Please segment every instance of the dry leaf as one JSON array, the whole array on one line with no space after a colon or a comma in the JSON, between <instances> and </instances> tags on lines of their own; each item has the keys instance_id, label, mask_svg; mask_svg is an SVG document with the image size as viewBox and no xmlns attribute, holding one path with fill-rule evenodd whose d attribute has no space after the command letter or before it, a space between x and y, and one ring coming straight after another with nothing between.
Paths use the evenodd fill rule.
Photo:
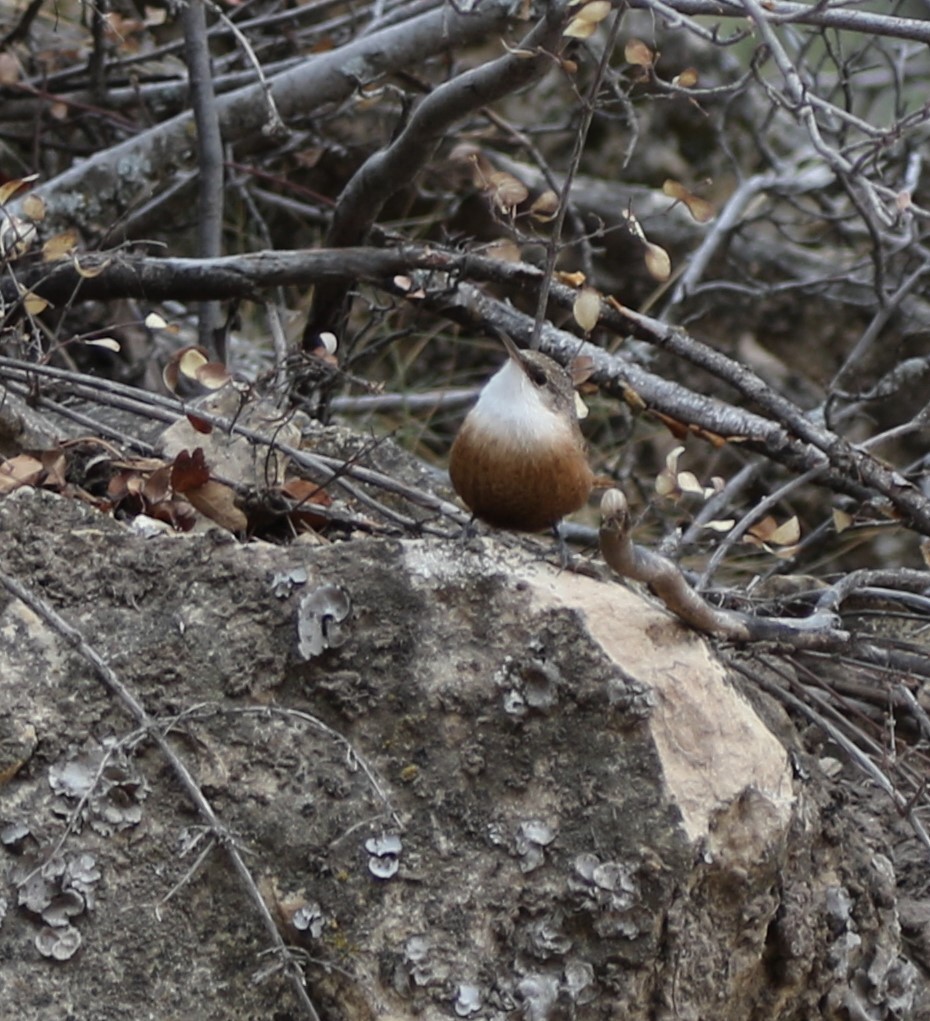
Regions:
<instances>
[{"instance_id":1,"label":"dry leaf","mask_svg":"<svg viewBox=\"0 0 930 1021\"><path fill-rule=\"evenodd\" d=\"M22 208L24 215L34 222L41 222L45 219L46 211L46 205L44 201L40 196L33 194L27 194L22 201Z\"/></svg>"},{"instance_id":2,"label":"dry leaf","mask_svg":"<svg viewBox=\"0 0 930 1021\"><path fill-rule=\"evenodd\" d=\"M683 471L677 474L677 481L679 489L684 493L689 493L696 494L704 496L704 488L693 473L689 471Z\"/></svg>"},{"instance_id":3,"label":"dry leaf","mask_svg":"<svg viewBox=\"0 0 930 1021\"><path fill-rule=\"evenodd\" d=\"M529 211L531 216L539 222L548 222L553 219L559 208L559 199L555 192L551 190L546 190L537 197L533 202Z\"/></svg>"},{"instance_id":4,"label":"dry leaf","mask_svg":"<svg viewBox=\"0 0 930 1021\"><path fill-rule=\"evenodd\" d=\"M583 286L586 280L585 274L580 271L571 272L563 271L557 271L555 275L558 280L570 287L579 288Z\"/></svg>"},{"instance_id":5,"label":"dry leaf","mask_svg":"<svg viewBox=\"0 0 930 1021\"><path fill-rule=\"evenodd\" d=\"M23 305L28 315L39 315L49 307L50 303L33 292L28 291L23 294Z\"/></svg>"},{"instance_id":6,"label":"dry leaf","mask_svg":"<svg viewBox=\"0 0 930 1021\"><path fill-rule=\"evenodd\" d=\"M663 185L663 193L685 204L694 219L699 222L706 222L713 218L714 214L713 206L707 201L693 194L679 182L668 178Z\"/></svg>"},{"instance_id":7,"label":"dry leaf","mask_svg":"<svg viewBox=\"0 0 930 1021\"><path fill-rule=\"evenodd\" d=\"M600 316L601 299L599 294L594 288L586 287L579 292L573 304L573 315L578 325L588 334L596 326Z\"/></svg>"},{"instance_id":8,"label":"dry leaf","mask_svg":"<svg viewBox=\"0 0 930 1021\"><path fill-rule=\"evenodd\" d=\"M801 534L799 519L795 516L793 516L769 534L767 541L773 544L783 546L794 545L799 541Z\"/></svg>"},{"instance_id":9,"label":"dry leaf","mask_svg":"<svg viewBox=\"0 0 930 1021\"><path fill-rule=\"evenodd\" d=\"M171 467L171 485L175 493L187 494L189 490L201 487L209 480L209 469L206 464L203 448L198 447L191 453L186 450L179 451Z\"/></svg>"},{"instance_id":10,"label":"dry leaf","mask_svg":"<svg viewBox=\"0 0 930 1021\"><path fill-rule=\"evenodd\" d=\"M198 346L188 346L178 351L174 357L177 361L179 372L190 379L196 379L198 370L208 363L208 356L206 350Z\"/></svg>"},{"instance_id":11,"label":"dry leaf","mask_svg":"<svg viewBox=\"0 0 930 1021\"><path fill-rule=\"evenodd\" d=\"M689 67L684 70L678 75L673 78L672 83L682 88L692 88L698 84L699 78L697 70L693 67Z\"/></svg>"},{"instance_id":12,"label":"dry leaf","mask_svg":"<svg viewBox=\"0 0 930 1021\"><path fill-rule=\"evenodd\" d=\"M149 329L163 329L167 328L168 324L161 315L154 311L147 314L144 320L144 325Z\"/></svg>"},{"instance_id":13,"label":"dry leaf","mask_svg":"<svg viewBox=\"0 0 930 1021\"><path fill-rule=\"evenodd\" d=\"M10 459L0 462L0 495L5 495L25 485L35 485L45 472L45 468L40 460L28 454L20 454Z\"/></svg>"},{"instance_id":14,"label":"dry leaf","mask_svg":"<svg viewBox=\"0 0 930 1021\"><path fill-rule=\"evenodd\" d=\"M492 258L509 263L518 263L522 261L522 257L520 249L516 243L509 239L501 239L488 245L485 251L488 258Z\"/></svg>"},{"instance_id":15,"label":"dry leaf","mask_svg":"<svg viewBox=\"0 0 930 1021\"><path fill-rule=\"evenodd\" d=\"M63 450L56 448L44 450L39 453L39 457L47 476L42 480L43 487L59 490L63 490L67 483L67 459Z\"/></svg>"},{"instance_id":16,"label":"dry leaf","mask_svg":"<svg viewBox=\"0 0 930 1021\"><path fill-rule=\"evenodd\" d=\"M569 38L586 39L593 35L597 28L597 23L578 16L570 21L562 35Z\"/></svg>"},{"instance_id":17,"label":"dry leaf","mask_svg":"<svg viewBox=\"0 0 930 1021\"><path fill-rule=\"evenodd\" d=\"M119 342L113 338L107 337L102 337L84 341L85 345L99 347L114 352L118 352L122 349Z\"/></svg>"},{"instance_id":18,"label":"dry leaf","mask_svg":"<svg viewBox=\"0 0 930 1021\"><path fill-rule=\"evenodd\" d=\"M231 487L210 479L202 485L188 490L184 494L186 498L199 512L230 532L241 533L247 529L248 522L245 513L235 504L236 496L235 492Z\"/></svg>"},{"instance_id":19,"label":"dry leaf","mask_svg":"<svg viewBox=\"0 0 930 1021\"><path fill-rule=\"evenodd\" d=\"M332 499L326 491L314 483L299 477L291 477L286 479L282 489L284 495L297 502L298 506L289 512L289 516L294 524L315 530L322 530L328 523L328 519L311 510L313 505L327 507L331 505Z\"/></svg>"},{"instance_id":20,"label":"dry leaf","mask_svg":"<svg viewBox=\"0 0 930 1021\"><path fill-rule=\"evenodd\" d=\"M167 6L155 7L156 6L144 5L145 25L149 27L156 27L166 23L168 16L168 10Z\"/></svg>"},{"instance_id":21,"label":"dry leaf","mask_svg":"<svg viewBox=\"0 0 930 1021\"><path fill-rule=\"evenodd\" d=\"M225 382L228 377L225 367L218 363L209 363L206 350L198 346L187 346L176 351L164 368L162 373L164 385L171 393L180 393L188 396L202 392L202 388L214 389L219 388L199 378L204 371L210 379L215 370L218 377L226 372ZM219 371L206 367L219 365Z\"/></svg>"},{"instance_id":22,"label":"dry leaf","mask_svg":"<svg viewBox=\"0 0 930 1021\"><path fill-rule=\"evenodd\" d=\"M512 213L515 207L525 201L528 196L528 191L524 184L511 174L501 171L496 171L490 175L488 189L494 204L499 210L506 214Z\"/></svg>"},{"instance_id":23,"label":"dry leaf","mask_svg":"<svg viewBox=\"0 0 930 1021\"><path fill-rule=\"evenodd\" d=\"M610 0L591 0L578 11L569 23L563 33L565 37L584 39L591 36L599 23L607 17L611 10Z\"/></svg>"},{"instance_id":24,"label":"dry leaf","mask_svg":"<svg viewBox=\"0 0 930 1021\"><path fill-rule=\"evenodd\" d=\"M654 52L649 46L639 39L633 38L628 41L624 50L624 55L625 59L628 63L648 69L653 66L655 58Z\"/></svg>"},{"instance_id":25,"label":"dry leaf","mask_svg":"<svg viewBox=\"0 0 930 1021\"><path fill-rule=\"evenodd\" d=\"M584 355L577 355L572 361L569 366L569 370L572 378L573 385L577 387L582 385L590 378L594 371L594 361L590 356Z\"/></svg>"},{"instance_id":26,"label":"dry leaf","mask_svg":"<svg viewBox=\"0 0 930 1021\"><path fill-rule=\"evenodd\" d=\"M225 364L218 362L208 362L198 366L194 372L194 378L205 387L212 390L219 389L224 386L231 380L232 376ZM182 372L186 371L182 365Z\"/></svg>"},{"instance_id":27,"label":"dry leaf","mask_svg":"<svg viewBox=\"0 0 930 1021\"><path fill-rule=\"evenodd\" d=\"M8 50L3 51L5 52L0 52L0 84L8 85L19 81L22 75L22 67L18 58Z\"/></svg>"},{"instance_id":28,"label":"dry leaf","mask_svg":"<svg viewBox=\"0 0 930 1021\"><path fill-rule=\"evenodd\" d=\"M765 545L787 546L796 544L800 538L800 525L796 515L790 518L779 526L772 516L766 516L750 528L747 537Z\"/></svg>"},{"instance_id":29,"label":"dry leaf","mask_svg":"<svg viewBox=\"0 0 930 1021\"><path fill-rule=\"evenodd\" d=\"M664 469L656 476L655 489L659 496L670 496L678 491L678 459L685 450L685 446L676 446L666 456Z\"/></svg>"},{"instance_id":30,"label":"dry leaf","mask_svg":"<svg viewBox=\"0 0 930 1021\"><path fill-rule=\"evenodd\" d=\"M663 497L671 496L677 492L677 485L675 479L668 476L665 472L660 472L657 476L655 482L654 487L658 496Z\"/></svg>"},{"instance_id":31,"label":"dry leaf","mask_svg":"<svg viewBox=\"0 0 930 1021\"><path fill-rule=\"evenodd\" d=\"M38 174L32 174L23 178L11 180L6 182L0 186L0 205L2 205L14 194L22 187L33 182L38 178Z\"/></svg>"},{"instance_id":32,"label":"dry leaf","mask_svg":"<svg viewBox=\"0 0 930 1021\"><path fill-rule=\"evenodd\" d=\"M671 264L669 255L662 247L647 241L644 260L647 270L654 279L660 282L666 282L671 275Z\"/></svg>"},{"instance_id":33,"label":"dry leaf","mask_svg":"<svg viewBox=\"0 0 930 1021\"><path fill-rule=\"evenodd\" d=\"M835 531L839 534L851 527L853 523L853 517L846 512L839 509L834 509L832 515Z\"/></svg>"},{"instance_id":34,"label":"dry leaf","mask_svg":"<svg viewBox=\"0 0 930 1021\"><path fill-rule=\"evenodd\" d=\"M152 505L162 502L168 498L171 488L171 466L162 464L158 469L152 472L145 481L142 488L142 494L148 503Z\"/></svg>"},{"instance_id":35,"label":"dry leaf","mask_svg":"<svg viewBox=\"0 0 930 1021\"><path fill-rule=\"evenodd\" d=\"M48 239L42 246L42 256L44 261L48 262L57 260L68 256L76 246L78 241L78 235L75 230L69 229Z\"/></svg>"},{"instance_id":36,"label":"dry leaf","mask_svg":"<svg viewBox=\"0 0 930 1021\"><path fill-rule=\"evenodd\" d=\"M213 425L209 420L189 412L186 416L188 422L195 431L201 434L208 435L213 432Z\"/></svg>"}]
</instances>

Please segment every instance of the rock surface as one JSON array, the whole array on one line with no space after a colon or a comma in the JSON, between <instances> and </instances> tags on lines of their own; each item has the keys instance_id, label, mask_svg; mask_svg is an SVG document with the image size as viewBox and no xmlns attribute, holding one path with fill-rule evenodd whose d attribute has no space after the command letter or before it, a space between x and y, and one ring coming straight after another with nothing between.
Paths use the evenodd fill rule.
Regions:
<instances>
[{"instance_id":1,"label":"rock surface","mask_svg":"<svg viewBox=\"0 0 930 1021\"><path fill-rule=\"evenodd\" d=\"M85 636L160 722L245 855L288 940L305 951L308 988L322 1018L574 1018L672 1019L906 1018L922 1016L927 987L901 936L893 871L879 827L864 827L806 756L777 705L763 705L766 724L705 643L624 585L558 572L496 542L357 540L325 546L243 546L219 534L146 538L74 501L22 489L0 502L1 569L42 597ZM75 650L18 600L0 594L0 851L6 912L0 923L0 984L5 1016L23 1018L289 1019L301 1016L289 984L262 954L269 940L221 848L205 854L210 838L161 756ZM907 902L912 936L930 916L920 900Z\"/></svg>"}]
</instances>

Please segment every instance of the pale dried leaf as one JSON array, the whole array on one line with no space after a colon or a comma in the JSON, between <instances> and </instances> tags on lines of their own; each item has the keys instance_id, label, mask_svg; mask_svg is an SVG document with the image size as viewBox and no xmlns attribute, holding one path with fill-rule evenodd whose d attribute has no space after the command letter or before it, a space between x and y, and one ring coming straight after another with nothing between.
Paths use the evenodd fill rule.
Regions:
<instances>
[{"instance_id":1,"label":"pale dried leaf","mask_svg":"<svg viewBox=\"0 0 930 1021\"><path fill-rule=\"evenodd\" d=\"M647 69L652 67L655 57L654 51L645 43L639 39L633 38L626 43L624 50L624 57L627 62Z\"/></svg>"},{"instance_id":2,"label":"pale dried leaf","mask_svg":"<svg viewBox=\"0 0 930 1021\"><path fill-rule=\"evenodd\" d=\"M42 246L42 256L44 261L54 261L68 256L76 246L78 241L78 235L75 230L69 229L48 239Z\"/></svg>"},{"instance_id":3,"label":"pale dried leaf","mask_svg":"<svg viewBox=\"0 0 930 1021\"><path fill-rule=\"evenodd\" d=\"M109 337L102 337L85 341L85 345L103 348L114 352L118 352L122 349L119 342L113 338Z\"/></svg>"},{"instance_id":4,"label":"pale dried leaf","mask_svg":"<svg viewBox=\"0 0 930 1021\"><path fill-rule=\"evenodd\" d=\"M571 362L568 368L572 378L573 385L577 387L586 382L592 375L595 369L594 359L587 355L577 355Z\"/></svg>"},{"instance_id":5,"label":"pale dried leaf","mask_svg":"<svg viewBox=\"0 0 930 1021\"><path fill-rule=\"evenodd\" d=\"M832 516L835 531L839 534L851 527L853 523L853 517L845 511L838 509L833 509Z\"/></svg>"},{"instance_id":6,"label":"pale dried leaf","mask_svg":"<svg viewBox=\"0 0 930 1021\"><path fill-rule=\"evenodd\" d=\"M230 532L244 532L248 524L246 516L235 504L235 490L214 480L209 480L201 486L185 491L184 496L199 512Z\"/></svg>"},{"instance_id":7,"label":"pale dried leaf","mask_svg":"<svg viewBox=\"0 0 930 1021\"><path fill-rule=\"evenodd\" d=\"M518 245L510 239L502 239L489 245L486 250L487 257L510 263L518 263L522 261L521 251Z\"/></svg>"},{"instance_id":8,"label":"pale dried leaf","mask_svg":"<svg viewBox=\"0 0 930 1021\"><path fill-rule=\"evenodd\" d=\"M155 6L145 5L144 9L145 21L145 25L149 27L156 27L166 23L168 16L168 6Z\"/></svg>"},{"instance_id":9,"label":"pale dried leaf","mask_svg":"<svg viewBox=\"0 0 930 1021\"><path fill-rule=\"evenodd\" d=\"M194 371L194 378L205 387L212 390L219 389L227 384L232 377L225 364L218 362L207 362L196 367ZM182 370L187 374L187 370L182 366Z\"/></svg>"},{"instance_id":10,"label":"pale dried leaf","mask_svg":"<svg viewBox=\"0 0 930 1021\"><path fill-rule=\"evenodd\" d=\"M647 270L654 279L660 282L666 282L671 277L671 262L668 253L661 246L647 241L644 260Z\"/></svg>"},{"instance_id":11,"label":"pale dried leaf","mask_svg":"<svg viewBox=\"0 0 930 1021\"><path fill-rule=\"evenodd\" d=\"M674 475L666 471L662 471L657 476L655 482L655 490L658 495L664 497L671 496L677 492L677 483Z\"/></svg>"},{"instance_id":12,"label":"pale dried leaf","mask_svg":"<svg viewBox=\"0 0 930 1021\"><path fill-rule=\"evenodd\" d=\"M23 296L23 305L28 315L39 315L48 308L50 304L47 300L28 290Z\"/></svg>"},{"instance_id":13,"label":"pale dried leaf","mask_svg":"<svg viewBox=\"0 0 930 1021\"><path fill-rule=\"evenodd\" d=\"M779 526L767 536L767 541L775 545L782 546L794 545L799 541L801 533L799 520L797 516L793 516Z\"/></svg>"},{"instance_id":14,"label":"pale dried leaf","mask_svg":"<svg viewBox=\"0 0 930 1021\"><path fill-rule=\"evenodd\" d=\"M18 82L22 75L22 66L17 56L8 50L0 53L0 84L8 85Z\"/></svg>"},{"instance_id":15,"label":"pale dried leaf","mask_svg":"<svg viewBox=\"0 0 930 1021\"><path fill-rule=\"evenodd\" d=\"M34 181L38 178L38 174L34 174L18 179L14 179L6 182L0 186L0 205L2 205L22 187Z\"/></svg>"},{"instance_id":16,"label":"pale dried leaf","mask_svg":"<svg viewBox=\"0 0 930 1021\"><path fill-rule=\"evenodd\" d=\"M154 311L147 314L144 321L144 325L149 329L163 329L167 328L168 324L161 315Z\"/></svg>"},{"instance_id":17,"label":"pale dried leaf","mask_svg":"<svg viewBox=\"0 0 930 1021\"><path fill-rule=\"evenodd\" d=\"M597 28L597 23L590 21L579 16L572 19L564 31L562 35L569 38L586 39L593 35Z\"/></svg>"},{"instance_id":18,"label":"pale dried leaf","mask_svg":"<svg viewBox=\"0 0 930 1021\"><path fill-rule=\"evenodd\" d=\"M525 185L511 174L501 171L495 171L489 177L489 188L494 205L503 212L510 213L517 206L528 198L528 191Z\"/></svg>"},{"instance_id":19,"label":"pale dried leaf","mask_svg":"<svg viewBox=\"0 0 930 1021\"><path fill-rule=\"evenodd\" d=\"M209 361L205 352L200 347L190 347L183 350L178 359L178 366L181 373L186 376L192 379L197 379L197 371Z\"/></svg>"},{"instance_id":20,"label":"pale dried leaf","mask_svg":"<svg viewBox=\"0 0 930 1021\"><path fill-rule=\"evenodd\" d=\"M730 531L735 525L735 519L720 519L707 522L702 527L706 529L722 533Z\"/></svg>"},{"instance_id":21,"label":"pale dried leaf","mask_svg":"<svg viewBox=\"0 0 930 1021\"><path fill-rule=\"evenodd\" d=\"M677 478L678 485L682 492L704 495L704 488L693 473L689 471L683 471L678 473Z\"/></svg>"},{"instance_id":22,"label":"pale dried leaf","mask_svg":"<svg viewBox=\"0 0 930 1021\"><path fill-rule=\"evenodd\" d=\"M587 333L591 331L596 326L600 316L601 299L599 294L594 288L584 287L576 297L573 304L573 315L578 325Z\"/></svg>"},{"instance_id":23,"label":"pale dried leaf","mask_svg":"<svg viewBox=\"0 0 930 1021\"><path fill-rule=\"evenodd\" d=\"M0 495L5 495L22 486L34 484L43 475L44 467L40 460L26 454L21 454L7 460L0 461Z\"/></svg>"},{"instance_id":24,"label":"pale dried leaf","mask_svg":"<svg viewBox=\"0 0 930 1021\"><path fill-rule=\"evenodd\" d=\"M537 197L533 202L529 211L531 216L535 219L541 222L547 222L553 218L558 211L559 205L559 200L557 194L551 190L546 190Z\"/></svg>"},{"instance_id":25,"label":"pale dried leaf","mask_svg":"<svg viewBox=\"0 0 930 1021\"><path fill-rule=\"evenodd\" d=\"M692 88L698 84L699 78L697 70L692 67L688 67L672 79L672 83L682 88Z\"/></svg>"},{"instance_id":26,"label":"pale dried leaf","mask_svg":"<svg viewBox=\"0 0 930 1021\"><path fill-rule=\"evenodd\" d=\"M685 204L694 219L698 222L707 222L714 217L714 208L710 202L692 193L681 183L668 178L663 185L663 193Z\"/></svg>"},{"instance_id":27,"label":"pale dried leaf","mask_svg":"<svg viewBox=\"0 0 930 1021\"><path fill-rule=\"evenodd\" d=\"M27 194L22 201L22 208L24 215L34 222L42 222L46 214L46 205L43 199L39 196L35 194Z\"/></svg>"},{"instance_id":28,"label":"pale dried leaf","mask_svg":"<svg viewBox=\"0 0 930 1021\"><path fill-rule=\"evenodd\" d=\"M682 444L672 449L667 455L665 460L666 468L671 474L677 474L677 466L680 455L687 449Z\"/></svg>"},{"instance_id":29,"label":"pale dried leaf","mask_svg":"<svg viewBox=\"0 0 930 1021\"><path fill-rule=\"evenodd\" d=\"M607 0L591 0L591 2L586 3L577 14L576 17L592 22L596 24L605 19L609 14L611 10L611 3Z\"/></svg>"}]
</instances>

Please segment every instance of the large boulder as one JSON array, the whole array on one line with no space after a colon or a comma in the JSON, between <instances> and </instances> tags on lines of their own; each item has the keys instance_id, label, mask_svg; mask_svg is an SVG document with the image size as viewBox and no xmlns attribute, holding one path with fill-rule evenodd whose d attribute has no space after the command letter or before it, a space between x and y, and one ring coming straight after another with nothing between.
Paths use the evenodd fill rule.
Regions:
<instances>
[{"instance_id":1,"label":"large boulder","mask_svg":"<svg viewBox=\"0 0 930 1021\"><path fill-rule=\"evenodd\" d=\"M842 804L778 706L736 682L710 646L642 594L619 583L557 570L502 541L358 539L326 545L242 545L219 533L147 538L73 500L23 489L0 501L1 567L78 629L163 728L244 856L287 942L300 948L310 995L323 1018L558 1018L677 1019L902 1018L919 1016L927 982L908 958L897 911L894 875L880 830ZM5 1017L295 1019L302 1011L276 959L261 956L271 942L238 877L147 734L103 685L89 660L33 610L8 594L0 597L0 851L7 911L0 925L0 984Z\"/></svg>"}]
</instances>

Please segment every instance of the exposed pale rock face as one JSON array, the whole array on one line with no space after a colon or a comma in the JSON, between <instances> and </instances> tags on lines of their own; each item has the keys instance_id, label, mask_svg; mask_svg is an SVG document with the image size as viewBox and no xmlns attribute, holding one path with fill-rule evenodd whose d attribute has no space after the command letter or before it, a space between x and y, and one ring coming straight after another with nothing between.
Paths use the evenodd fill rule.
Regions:
<instances>
[{"instance_id":1,"label":"exposed pale rock face","mask_svg":"<svg viewBox=\"0 0 930 1021\"><path fill-rule=\"evenodd\" d=\"M557 572L495 542L360 540L324 547L241 546L217 534L145 539L72 501L21 491L0 502L2 569L38 591L91 641L154 715L173 720L173 741L246 854L288 938L307 952L310 992L325 1018L693 1019L909 1017L925 990L900 935L892 866L880 830L862 827L816 777L793 776L787 753L705 644L646 598L621 586ZM184 880L203 843L195 816L154 750L144 741L119 744L135 726L98 684L91 669L31 612L0 598L0 805L3 1003L10 1016L93 1017L297 1018L293 996L280 974L253 984L267 940L220 850ZM309 660L298 653L298 616L320 614ZM73 812L73 827L39 884L25 879L48 856ZM80 796L109 755L105 780L82 805ZM907 918L915 932L924 916L912 901ZM326 606L345 614L333 628Z\"/></svg>"},{"instance_id":2,"label":"exposed pale rock face","mask_svg":"<svg viewBox=\"0 0 930 1021\"><path fill-rule=\"evenodd\" d=\"M582 613L590 635L619 667L653 689L655 704L650 725L670 797L681 812L684 829L690 841L707 837L713 817L750 789L757 795L759 829L754 854L771 840L782 838L789 823L794 796L786 751L730 682L705 641L665 613L621 585L607 585L579 575L553 575L535 569L532 575L536 606L542 609L556 606L573 607Z\"/></svg>"}]
</instances>

